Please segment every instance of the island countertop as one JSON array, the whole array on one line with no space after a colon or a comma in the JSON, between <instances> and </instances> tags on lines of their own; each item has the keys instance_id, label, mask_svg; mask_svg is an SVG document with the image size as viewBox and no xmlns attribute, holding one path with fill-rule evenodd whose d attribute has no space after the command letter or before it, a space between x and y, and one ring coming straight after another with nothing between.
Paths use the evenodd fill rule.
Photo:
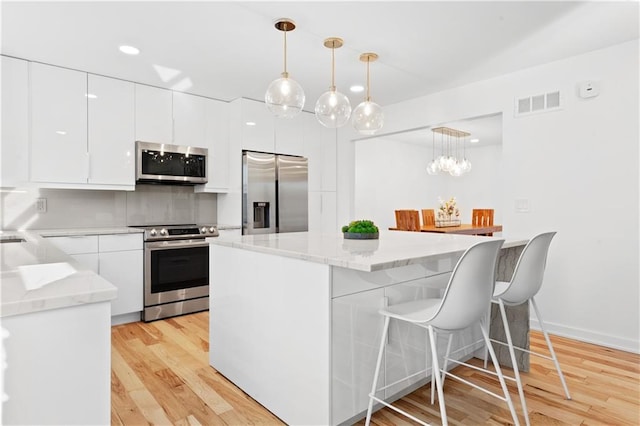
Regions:
<instances>
[{"instance_id":1,"label":"island countertop","mask_svg":"<svg viewBox=\"0 0 640 426\"><path fill-rule=\"evenodd\" d=\"M381 231L378 240L344 240L342 233L303 232L254 235L247 235L224 239L208 238L211 244L300 259L350 269L370 272L418 263L440 257L463 252L477 242L488 239L501 239L497 237L487 237L395 231ZM527 239L511 239L505 241L504 248L526 245Z\"/></svg>"},{"instance_id":2,"label":"island countertop","mask_svg":"<svg viewBox=\"0 0 640 426\"><path fill-rule=\"evenodd\" d=\"M111 300L117 296L117 289L112 284L92 271L85 268L68 255L49 242L36 231L3 231L0 236L5 242L0 245L0 274L2 298L0 305L0 317L4 317Z\"/></svg>"}]
</instances>

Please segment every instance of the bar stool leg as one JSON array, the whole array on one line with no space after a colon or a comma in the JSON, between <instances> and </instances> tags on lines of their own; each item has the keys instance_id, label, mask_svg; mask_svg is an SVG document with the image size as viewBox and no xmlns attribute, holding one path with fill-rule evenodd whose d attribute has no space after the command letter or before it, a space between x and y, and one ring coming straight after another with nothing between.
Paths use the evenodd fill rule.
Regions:
<instances>
[{"instance_id":1,"label":"bar stool leg","mask_svg":"<svg viewBox=\"0 0 640 426\"><path fill-rule=\"evenodd\" d=\"M544 336L550 353L554 363L557 371L565 393L567 399L571 401L571 397L567 386L556 355L549 337L547 332L545 328L534 298L533 297L529 299L533 307L540 327L542 331Z\"/></svg>"},{"instance_id":2,"label":"bar stool leg","mask_svg":"<svg viewBox=\"0 0 640 426\"><path fill-rule=\"evenodd\" d=\"M498 301L504 329L507 341L515 378L525 420L527 426L529 426L530 422L525 397L517 363L513 344L507 318L505 307L502 298Z\"/></svg>"},{"instance_id":3,"label":"bar stool leg","mask_svg":"<svg viewBox=\"0 0 640 426\"><path fill-rule=\"evenodd\" d=\"M383 329L377 362L373 381L372 388L370 395L365 425L368 426L370 423L374 401L373 396L375 395L376 391L383 354L390 321L390 317L385 316L385 320Z\"/></svg>"},{"instance_id":4,"label":"bar stool leg","mask_svg":"<svg viewBox=\"0 0 640 426\"><path fill-rule=\"evenodd\" d=\"M504 378L496 356L490 341L489 336L484 323L484 319L482 319L480 326L482 334L486 344L489 351L489 354L494 365L504 394L505 399L509 407L513 419L516 426L519 426L519 421Z\"/></svg>"},{"instance_id":5,"label":"bar stool leg","mask_svg":"<svg viewBox=\"0 0 640 426\"><path fill-rule=\"evenodd\" d=\"M437 353L437 349L435 335L433 327L430 324L428 327L430 342L433 364L432 380L435 378L439 404L442 421L443 426L447 426L448 424L444 399L442 384L440 373L440 369L438 364Z\"/></svg>"},{"instance_id":6,"label":"bar stool leg","mask_svg":"<svg viewBox=\"0 0 640 426\"><path fill-rule=\"evenodd\" d=\"M446 354L443 360L442 384L443 387L446 376L445 371L447 371L448 362L452 344L453 333L449 333L448 341L447 345Z\"/></svg>"}]
</instances>

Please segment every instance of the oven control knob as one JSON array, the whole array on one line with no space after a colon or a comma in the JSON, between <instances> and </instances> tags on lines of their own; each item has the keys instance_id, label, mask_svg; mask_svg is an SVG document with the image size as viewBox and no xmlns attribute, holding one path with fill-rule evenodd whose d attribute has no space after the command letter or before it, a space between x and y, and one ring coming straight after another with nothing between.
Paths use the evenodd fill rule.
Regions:
<instances>
[{"instance_id":1,"label":"oven control knob","mask_svg":"<svg viewBox=\"0 0 640 426\"><path fill-rule=\"evenodd\" d=\"M216 228L212 226L210 228L209 226L209 231L210 233L214 233L216 232Z\"/></svg>"},{"instance_id":2,"label":"oven control knob","mask_svg":"<svg viewBox=\"0 0 640 426\"><path fill-rule=\"evenodd\" d=\"M168 234L167 230L163 228L163 229L160 230L160 235L165 236Z\"/></svg>"},{"instance_id":3,"label":"oven control knob","mask_svg":"<svg viewBox=\"0 0 640 426\"><path fill-rule=\"evenodd\" d=\"M158 234L157 233L156 229L151 229L150 234L150 236L154 237Z\"/></svg>"},{"instance_id":4,"label":"oven control knob","mask_svg":"<svg viewBox=\"0 0 640 426\"><path fill-rule=\"evenodd\" d=\"M207 229L206 227L202 227L200 231L201 231L202 234L206 234L207 233Z\"/></svg>"}]
</instances>

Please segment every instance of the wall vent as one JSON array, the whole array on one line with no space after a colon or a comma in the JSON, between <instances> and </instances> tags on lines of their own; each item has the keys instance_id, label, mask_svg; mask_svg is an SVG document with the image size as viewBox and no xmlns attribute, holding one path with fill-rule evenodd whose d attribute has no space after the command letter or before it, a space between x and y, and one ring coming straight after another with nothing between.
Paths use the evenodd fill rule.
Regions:
<instances>
[{"instance_id":1,"label":"wall vent","mask_svg":"<svg viewBox=\"0 0 640 426\"><path fill-rule=\"evenodd\" d=\"M515 109L514 113L515 117L536 113L552 111L561 109L561 95L560 90L526 97L515 98Z\"/></svg>"}]
</instances>

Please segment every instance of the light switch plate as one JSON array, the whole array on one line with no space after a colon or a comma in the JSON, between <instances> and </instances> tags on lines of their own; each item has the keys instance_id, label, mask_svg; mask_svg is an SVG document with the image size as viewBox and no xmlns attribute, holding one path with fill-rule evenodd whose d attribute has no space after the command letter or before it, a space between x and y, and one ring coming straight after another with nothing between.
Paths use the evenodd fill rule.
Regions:
<instances>
[{"instance_id":1,"label":"light switch plate","mask_svg":"<svg viewBox=\"0 0 640 426\"><path fill-rule=\"evenodd\" d=\"M520 198L515 200L515 211L518 213L526 213L530 212L529 200L524 198Z\"/></svg>"},{"instance_id":2,"label":"light switch plate","mask_svg":"<svg viewBox=\"0 0 640 426\"><path fill-rule=\"evenodd\" d=\"M47 211L47 199L45 198L38 198L36 201L36 211L39 213L46 213Z\"/></svg>"}]
</instances>

